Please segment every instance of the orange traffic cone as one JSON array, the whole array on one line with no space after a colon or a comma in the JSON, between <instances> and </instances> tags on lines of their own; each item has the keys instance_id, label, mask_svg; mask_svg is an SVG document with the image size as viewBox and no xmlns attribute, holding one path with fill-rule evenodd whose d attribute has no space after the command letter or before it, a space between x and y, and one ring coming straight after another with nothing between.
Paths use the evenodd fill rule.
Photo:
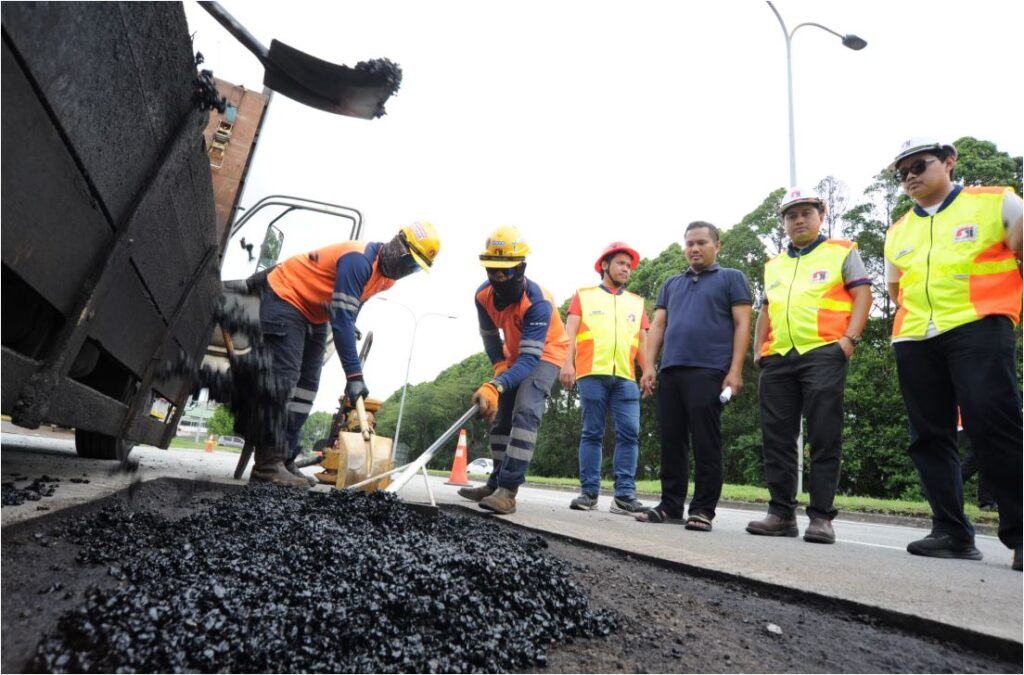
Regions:
<instances>
[{"instance_id":1,"label":"orange traffic cone","mask_svg":"<svg viewBox=\"0 0 1024 675\"><path fill-rule=\"evenodd\" d=\"M467 470L467 457L468 453L465 429L461 429L450 476L446 484L455 485L466 486L473 485L468 481Z\"/></svg>"},{"instance_id":2,"label":"orange traffic cone","mask_svg":"<svg viewBox=\"0 0 1024 675\"><path fill-rule=\"evenodd\" d=\"M214 437L211 433L206 441L205 446L205 452L210 453L214 452L215 442Z\"/></svg>"}]
</instances>

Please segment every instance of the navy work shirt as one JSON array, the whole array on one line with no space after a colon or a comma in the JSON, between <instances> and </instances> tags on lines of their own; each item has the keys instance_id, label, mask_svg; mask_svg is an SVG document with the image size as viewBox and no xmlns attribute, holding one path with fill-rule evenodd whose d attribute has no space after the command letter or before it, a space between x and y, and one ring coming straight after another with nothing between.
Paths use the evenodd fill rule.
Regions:
<instances>
[{"instance_id":1,"label":"navy work shirt","mask_svg":"<svg viewBox=\"0 0 1024 675\"><path fill-rule=\"evenodd\" d=\"M733 304L753 304L747 280L742 271L722 267L717 263L698 273L691 269L669 278L660 291L654 308L666 310L666 328L663 342L661 368L684 366L712 368L728 371L732 362L734 327L732 312Z\"/></svg>"}]
</instances>

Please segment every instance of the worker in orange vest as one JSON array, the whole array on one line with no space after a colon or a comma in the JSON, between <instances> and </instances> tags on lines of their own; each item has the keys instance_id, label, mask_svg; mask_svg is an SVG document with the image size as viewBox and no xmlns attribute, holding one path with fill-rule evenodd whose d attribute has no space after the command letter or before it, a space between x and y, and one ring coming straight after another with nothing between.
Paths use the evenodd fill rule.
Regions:
<instances>
[{"instance_id":1,"label":"worker in orange vest","mask_svg":"<svg viewBox=\"0 0 1024 675\"><path fill-rule=\"evenodd\" d=\"M423 221L404 227L388 242L347 241L295 256L274 267L263 290L260 319L263 341L271 355L274 385L288 400L279 420L265 420L263 436L255 446L255 464L249 480L306 487L316 482L300 472L295 465L300 430L311 410L318 389L328 329L332 331L336 349L346 376L345 394L351 402L369 395L356 348L356 318L363 304L371 297L390 288L400 279L420 270L429 271L440 249L438 233L431 223Z\"/></svg>"},{"instance_id":2,"label":"worker in orange vest","mask_svg":"<svg viewBox=\"0 0 1024 675\"><path fill-rule=\"evenodd\" d=\"M478 502L481 508L500 514L515 513L518 487L523 483L533 454L546 400L566 358L568 345L563 323L550 293L535 282L525 277L526 258L530 250L518 227L504 226L496 229L488 238L479 259L487 274L487 281L477 289L475 297L479 326L485 350L494 368L494 376L476 390L472 399L480 408L480 415L490 423L490 441L494 466L487 483L480 487L459 489L462 497Z\"/></svg>"},{"instance_id":3,"label":"worker in orange vest","mask_svg":"<svg viewBox=\"0 0 1024 675\"><path fill-rule=\"evenodd\" d=\"M610 512L629 515L638 513L645 508L635 497L635 478L639 447L641 393L636 380L635 362L646 372L645 352L648 323L643 297L625 290L625 286L640 261L640 254L623 242L613 242L602 251L593 267L602 279L599 285L576 290L567 313L566 331L569 341L568 356L559 376L564 389L578 385L583 424L579 450L579 463L581 494L570 502L570 509L591 510L597 508L600 485L600 470L607 412L611 412L615 434L615 444L613 456L614 490Z\"/></svg>"},{"instance_id":4,"label":"worker in orange vest","mask_svg":"<svg viewBox=\"0 0 1024 675\"><path fill-rule=\"evenodd\" d=\"M1022 438L1021 401L1016 377L1014 325L1020 322L1022 286L1020 267L1023 202L1009 187L964 187L954 184L951 176L959 155L952 144L933 137L917 137L905 142L890 165L915 205L888 230L885 244L886 280L889 293L899 307L893 323L892 339L900 384L911 428L909 449L933 512L931 534L906 546L910 554L946 558L982 559L974 544L975 530L962 509L964 501L956 436L958 402L962 415L963 425L999 508L999 539L1013 551L1012 568L1021 571L1022 517Z\"/></svg>"}]
</instances>

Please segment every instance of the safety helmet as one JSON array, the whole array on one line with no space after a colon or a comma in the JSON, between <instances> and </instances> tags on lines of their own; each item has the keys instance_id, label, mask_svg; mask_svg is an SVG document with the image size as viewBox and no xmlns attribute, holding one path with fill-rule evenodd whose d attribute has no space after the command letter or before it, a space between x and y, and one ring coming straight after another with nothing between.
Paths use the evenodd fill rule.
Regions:
<instances>
[{"instance_id":1,"label":"safety helmet","mask_svg":"<svg viewBox=\"0 0 1024 675\"><path fill-rule=\"evenodd\" d=\"M779 215L782 216L790 207L804 203L812 203L816 205L820 208L824 208L824 202L815 191L804 189L798 186L793 186L788 189L781 201L779 207Z\"/></svg>"},{"instance_id":2,"label":"safety helmet","mask_svg":"<svg viewBox=\"0 0 1024 675\"><path fill-rule=\"evenodd\" d=\"M428 221L418 221L402 228L401 232L405 235L405 239L412 257L422 270L428 273L440 249L440 239L435 227Z\"/></svg>"},{"instance_id":3,"label":"safety helmet","mask_svg":"<svg viewBox=\"0 0 1024 675\"><path fill-rule=\"evenodd\" d=\"M479 256L481 266L488 268L510 268L515 267L524 262L530 251L517 226L505 225L494 230L487 239L484 250Z\"/></svg>"},{"instance_id":4,"label":"safety helmet","mask_svg":"<svg viewBox=\"0 0 1024 675\"><path fill-rule=\"evenodd\" d=\"M597 259L594 266L596 272L603 275L601 264L607 257L620 252L629 254L631 258L631 269L636 269L640 262L640 257L637 251L620 241L616 241L608 245L603 251Z\"/></svg>"},{"instance_id":5,"label":"safety helmet","mask_svg":"<svg viewBox=\"0 0 1024 675\"><path fill-rule=\"evenodd\" d=\"M916 136L904 141L900 146L899 151L891 163L886 168L890 171L894 171L898 163L909 156L923 152L938 152L946 150L951 152L953 157L958 157L957 149L950 143L945 142L934 136Z\"/></svg>"}]
</instances>

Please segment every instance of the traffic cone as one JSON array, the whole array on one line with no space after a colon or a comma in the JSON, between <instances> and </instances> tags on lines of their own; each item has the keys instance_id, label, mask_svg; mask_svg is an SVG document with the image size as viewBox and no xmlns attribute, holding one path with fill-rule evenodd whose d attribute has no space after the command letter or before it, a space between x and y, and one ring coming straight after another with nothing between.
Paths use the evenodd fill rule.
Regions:
<instances>
[{"instance_id":1,"label":"traffic cone","mask_svg":"<svg viewBox=\"0 0 1024 675\"><path fill-rule=\"evenodd\" d=\"M461 429L450 476L445 484L454 485L466 486L473 485L468 481L467 470L467 457L468 453L466 435L465 429Z\"/></svg>"},{"instance_id":2,"label":"traffic cone","mask_svg":"<svg viewBox=\"0 0 1024 675\"><path fill-rule=\"evenodd\" d=\"M214 435L209 435L206 441L205 446L205 452L210 453L214 451L215 444Z\"/></svg>"}]
</instances>

